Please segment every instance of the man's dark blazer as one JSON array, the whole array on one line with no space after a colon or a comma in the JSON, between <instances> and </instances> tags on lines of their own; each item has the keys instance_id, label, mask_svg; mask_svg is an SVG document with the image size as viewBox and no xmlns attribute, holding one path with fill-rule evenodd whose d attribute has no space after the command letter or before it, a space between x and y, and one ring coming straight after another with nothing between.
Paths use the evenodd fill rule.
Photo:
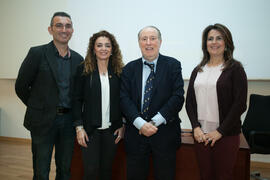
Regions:
<instances>
[{"instance_id":1,"label":"man's dark blazer","mask_svg":"<svg viewBox=\"0 0 270 180\"><path fill-rule=\"evenodd\" d=\"M27 108L24 120L24 126L34 134L41 135L48 133L54 122L56 115L56 109L59 103L59 91L57 81L58 81L57 64L57 58L55 54L55 47L52 40L51 42L45 45L30 48L30 49L20 68L17 79L15 85L15 89L18 96L27 107ZM75 75L76 67L83 61L83 57L74 51L70 49L71 55L71 64L70 93L73 89L73 76Z\"/></svg>"},{"instance_id":2,"label":"man's dark blazer","mask_svg":"<svg viewBox=\"0 0 270 180\"><path fill-rule=\"evenodd\" d=\"M150 137L150 141L152 138L153 143L162 144L170 148L179 147L181 140L180 118L179 118L178 114L182 107L184 102L184 92L183 88L184 84L181 72L181 63L172 57L164 56L160 54L157 63L153 88L153 92L150 104L149 111L150 117L155 116L159 111L166 120L167 124L163 124L158 127L157 133ZM137 144L140 140L139 130L133 125L135 119L140 116L141 110L142 86L142 71L143 65L142 58L140 58L127 64L124 68L121 76L121 80L120 102L122 111L125 116L127 122L127 126L125 134L125 140L128 145L126 148L127 152L133 149L137 149Z\"/></svg>"}]
</instances>

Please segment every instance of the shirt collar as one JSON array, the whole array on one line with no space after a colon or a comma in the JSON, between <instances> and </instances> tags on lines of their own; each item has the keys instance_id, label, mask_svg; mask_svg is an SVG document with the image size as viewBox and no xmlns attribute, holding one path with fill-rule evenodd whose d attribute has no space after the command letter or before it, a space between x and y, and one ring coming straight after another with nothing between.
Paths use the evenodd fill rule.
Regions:
<instances>
[{"instance_id":1,"label":"shirt collar","mask_svg":"<svg viewBox=\"0 0 270 180\"><path fill-rule=\"evenodd\" d=\"M67 60L70 59L71 55L70 49L71 48L67 47L68 48L66 56L63 57L59 55L59 52L54 43L53 43L55 54L57 57L60 57Z\"/></svg>"},{"instance_id":2,"label":"shirt collar","mask_svg":"<svg viewBox=\"0 0 270 180\"><path fill-rule=\"evenodd\" d=\"M143 57L142 56L142 61L143 65L145 61L146 62L150 64L154 64L155 66L154 67L156 68L157 63L159 56L158 54L158 57L152 61L151 62L147 60Z\"/></svg>"}]
</instances>

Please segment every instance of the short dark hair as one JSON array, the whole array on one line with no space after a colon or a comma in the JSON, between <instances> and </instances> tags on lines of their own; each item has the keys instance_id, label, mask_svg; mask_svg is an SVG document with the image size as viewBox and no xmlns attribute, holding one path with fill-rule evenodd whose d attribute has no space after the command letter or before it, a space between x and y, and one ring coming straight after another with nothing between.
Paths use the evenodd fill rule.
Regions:
<instances>
[{"instance_id":1,"label":"short dark hair","mask_svg":"<svg viewBox=\"0 0 270 180\"><path fill-rule=\"evenodd\" d=\"M71 21L71 17L68 13L64 12L55 12L52 17L51 19L50 26L53 26L53 21L54 17L59 16L64 17L68 17Z\"/></svg>"}]
</instances>

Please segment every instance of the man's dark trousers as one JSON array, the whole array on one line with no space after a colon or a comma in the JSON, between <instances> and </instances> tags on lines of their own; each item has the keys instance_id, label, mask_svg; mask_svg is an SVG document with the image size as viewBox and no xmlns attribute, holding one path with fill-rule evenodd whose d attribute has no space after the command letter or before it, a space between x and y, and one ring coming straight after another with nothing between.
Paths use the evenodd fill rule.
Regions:
<instances>
[{"instance_id":1,"label":"man's dark trousers","mask_svg":"<svg viewBox=\"0 0 270 180\"><path fill-rule=\"evenodd\" d=\"M49 180L49 174L53 147L55 146L56 151L55 158L55 162L58 168L56 170L57 173L56 180L70 180L70 168L73 151L74 143L75 132L74 128L72 124L72 117L71 112L65 114L57 115L52 130L46 135L35 135L31 132L32 143L33 163L34 171L34 175L33 180Z\"/></svg>"}]
</instances>

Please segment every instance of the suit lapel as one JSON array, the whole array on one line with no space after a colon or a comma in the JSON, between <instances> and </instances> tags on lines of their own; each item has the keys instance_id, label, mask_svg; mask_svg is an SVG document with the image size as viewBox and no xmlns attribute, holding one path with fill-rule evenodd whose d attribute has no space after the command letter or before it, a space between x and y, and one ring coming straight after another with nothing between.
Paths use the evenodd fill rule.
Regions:
<instances>
[{"instance_id":1,"label":"suit lapel","mask_svg":"<svg viewBox=\"0 0 270 180\"><path fill-rule=\"evenodd\" d=\"M71 68L70 66L71 72L70 77L71 87L73 87L74 82L74 78L73 78L76 72L78 65L79 65L77 61L75 60L77 59L72 58L73 53L72 52L70 48L70 54L71 52L70 56L71 54L70 62L71 60Z\"/></svg>"},{"instance_id":2,"label":"suit lapel","mask_svg":"<svg viewBox=\"0 0 270 180\"><path fill-rule=\"evenodd\" d=\"M74 56L76 56L74 54L76 53L73 53L73 52L70 48L69 51L70 49L70 53L71 57L70 55L71 59L70 57L71 65L71 78L74 74L75 75L78 65L80 65L80 63L77 58L76 60Z\"/></svg>"},{"instance_id":3,"label":"suit lapel","mask_svg":"<svg viewBox=\"0 0 270 180\"><path fill-rule=\"evenodd\" d=\"M156 68L155 77L153 85L153 90L152 94L153 92L152 96L154 96L155 93L159 83L162 79L163 77L164 79L164 72L166 68L165 64L166 62L164 60L163 56L160 54L158 59Z\"/></svg>"},{"instance_id":4,"label":"suit lapel","mask_svg":"<svg viewBox=\"0 0 270 180\"><path fill-rule=\"evenodd\" d=\"M133 68L135 68L134 73L135 78L136 76L136 85L139 96L138 99L141 108L142 91L142 67L143 69L142 65L143 66L142 62L142 58L140 58L137 63L135 67Z\"/></svg>"},{"instance_id":5,"label":"suit lapel","mask_svg":"<svg viewBox=\"0 0 270 180\"><path fill-rule=\"evenodd\" d=\"M52 71L54 77L57 83L58 80L57 75L57 59L55 55L55 50L53 45L52 43L54 42L50 42L47 47L46 53L46 57L50 67Z\"/></svg>"}]
</instances>

